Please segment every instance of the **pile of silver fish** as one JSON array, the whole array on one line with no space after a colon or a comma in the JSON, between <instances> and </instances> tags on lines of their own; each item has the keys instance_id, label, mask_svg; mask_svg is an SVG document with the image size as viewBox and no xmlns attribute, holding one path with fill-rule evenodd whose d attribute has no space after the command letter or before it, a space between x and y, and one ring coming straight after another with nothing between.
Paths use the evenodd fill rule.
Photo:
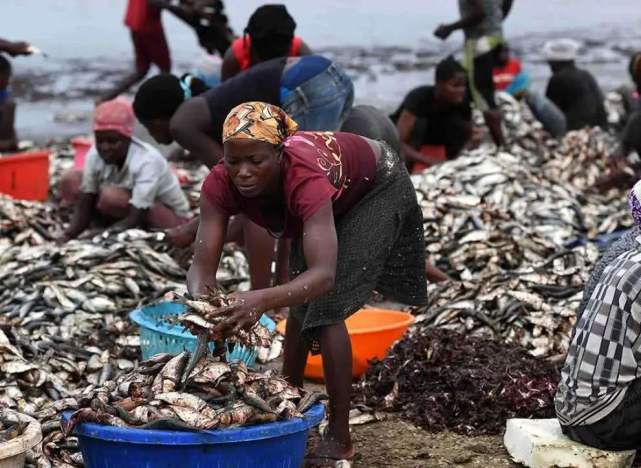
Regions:
<instances>
[{"instance_id":1,"label":"pile of silver fish","mask_svg":"<svg viewBox=\"0 0 641 468\"><path fill-rule=\"evenodd\" d=\"M473 279L465 281L454 281L428 286L428 305L417 311L416 327L434 326L486 337L503 337L507 342L519 344L536 356L552 356L566 353L569 342L569 333L575 320L575 311L582 298L583 287L592 266L600 254L596 246L589 244L569 250L559 250L545 258L536 261L525 260L515 269L505 269L497 264L494 271L489 269L475 274ZM490 249L495 251L494 256L500 256L497 252L505 246L521 256L526 247L520 247L516 241L505 237L492 239L497 243L490 247L480 244L476 246L480 249ZM532 241L532 245L541 253L542 247ZM492 256L487 256L484 261L493 262ZM533 249L532 255L539 254Z\"/></svg>"},{"instance_id":2,"label":"pile of silver fish","mask_svg":"<svg viewBox=\"0 0 641 468\"><path fill-rule=\"evenodd\" d=\"M574 312L581 299L583 285L599 255L598 249L590 243L583 247L571 248L576 242L631 226L624 190L614 190L605 195L589 193L590 187L606 168L608 154L614 144L611 136L598 129L587 129L568 133L560 142L550 139L519 104L504 97L503 108L510 144L502 152L485 145L412 177L424 218L427 257L457 281L429 286L429 305L418 311L418 326L439 326L469 333L500 336L524 346L537 356L566 352L569 332L574 321Z\"/></svg>"},{"instance_id":3,"label":"pile of silver fish","mask_svg":"<svg viewBox=\"0 0 641 468\"><path fill-rule=\"evenodd\" d=\"M0 341L0 386L4 389L0 396L0 403L32 416L47 401L74 394L76 390L92 385L101 385L119 371L131 371L139 354L138 333L126 315L136 307L162 299L166 292L184 290L185 272L165 250L164 234L130 230L116 234L104 234L88 240L75 240L63 245L49 243L33 246L14 246L0 242L0 283L4 285L0 293L0 330L4 331ZM225 254L220 277L221 283L235 287L247 281L247 263L234 254Z\"/></svg>"},{"instance_id":4,"label":"pile of silver fish","mask_svg":"<svg viewBox=\"0 0 641 468\"><path fill-rule=\"evenodd\" d=\"M160 235L132 230L115 235L95 238L89 241L77 240L61 245L50 243L34 246L0 246L0 281L4 286L0 294L0 327L5 330L5 338L13 347L9 353L3 344L0 356L1 381L4 391L0 398L1 403L32 415L44 401L72 394L74 389L107 381L116 370L132 369L137 355L139 342L136 331L127 318L127 313L141 304L161 298L165 292L183 287L184 272L168 254L159 252Z\"/></svg>"},{"instance_id":5,"label":"pile of silver fish","mask_svg":"<svg viewBox=\"0 0 641 468\"><path fill-rule=\"evenodd\" d=\"M77 401L83 391L90 392L135 367L140 355L138 330L127 317L133 308L165 299L172 299L174 292L184 292L186 268L190 254L171 247L166 241L164 233L133 230L118 233L106 231L91 237L82 237L62 245L55 242L69 216L69 209L61 209L55 202L39 203L14 200L8 197L0 197L0 308L0 405L36 417L43 425L43 433L50 438L28 459L39 466L83 466L75 439L63 439L59 427L59 412L78 408ZM244 253L232 246L226 246L217 275L218 284L227 292L246 289L250 286L248 266ZM55 147L52 152L63 156L53 159L52 170L56 181L70 165L70 155ZM187 181L192 206L197 206L197 188L203 178L201 171L193 171ZM281 342L275 339L276 346L266 346L259 358L264 361L275 358L274 352L282 348ZM56 185L53 181L51 199L57 199ZM185 253L186 263L178 258Z\"/></svg>"},{"instance_id":6,"label":"pile of silver fish","mask_svg":"<svg viewBox=\"0 0 641 468\"><path fill-rule=\"evenodd\" d=\"M10 244L14 246L27 246L40 245L46 242L54 241L61 231L61 224L52 205L27 201L18 201L4 195L0 194L0 247L4 244Z\"/></svg>"}]
</instances>

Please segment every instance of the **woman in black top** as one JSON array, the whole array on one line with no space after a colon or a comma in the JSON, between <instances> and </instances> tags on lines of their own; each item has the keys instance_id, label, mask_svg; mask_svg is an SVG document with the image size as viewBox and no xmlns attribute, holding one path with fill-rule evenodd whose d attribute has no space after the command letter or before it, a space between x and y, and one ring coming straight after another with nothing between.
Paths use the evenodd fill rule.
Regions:
<instances>
[{"instance_id":1,"label":"woman in black top","mask_svg":"<svg viewBox=\"0 0 641 468\"><path fill-rule=\"evenodd\" d=\"M466 97L466 78L464 68L450 56L437 65L435 73L435 85L416 88L407 95L397 114L397 127L401 141L403 153L413 172L418 171L447 159L455 158L470 138L472 133L471 107ZM426 146L437 147L427 151Z\"/></svg>"}]
</instances>

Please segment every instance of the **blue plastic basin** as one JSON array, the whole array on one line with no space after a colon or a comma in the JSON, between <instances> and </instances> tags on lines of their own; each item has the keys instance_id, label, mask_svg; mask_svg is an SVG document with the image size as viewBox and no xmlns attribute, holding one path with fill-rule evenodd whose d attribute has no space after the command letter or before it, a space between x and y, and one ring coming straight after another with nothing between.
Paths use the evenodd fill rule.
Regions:
<instances>
[{"instance_id":1,"label":"blue plastic basin","mask_svg":"<svg viewBox=\"0 0 641 468\"><path fill-rule=\"evenodd\" d=\"M80 423L73 432L78 438L86 468L155 468L204 467L247 468L253 467L268 468L292 468L301 466L304 458L309 429L319 424L324 416L324 407L320 403L311 407L302 418L250 426L209 431L179 431L121 428L91 423ZM73 412L64 412L62 420L67 421Z\"/></svg>"},{"instance_id":2,"label":"blue plastic basin","mask_svg":"<svg viewBox=\"0 0 641 468\"><path fill-rule=\"evenodd\" d=\"M129 315L132 321L140 326L140 343L142 358L146 360L159 353L179 354L184 350L193 351L197 343L196 337L180 325L174 325L162 320L164 317L181 314L186 308L183 304L171 302L163 302L158 304L148 306L133 310ZM255 348L248 349L243 346L236 345L231 353L227 353L227 361L242 360L250 367L254 365L257 354ZM271 331L275 331L276 325L268 316L263 315L259 322ZM210 342L210 348L213 352L214 344Z\"/></svg>"}]
</instances>

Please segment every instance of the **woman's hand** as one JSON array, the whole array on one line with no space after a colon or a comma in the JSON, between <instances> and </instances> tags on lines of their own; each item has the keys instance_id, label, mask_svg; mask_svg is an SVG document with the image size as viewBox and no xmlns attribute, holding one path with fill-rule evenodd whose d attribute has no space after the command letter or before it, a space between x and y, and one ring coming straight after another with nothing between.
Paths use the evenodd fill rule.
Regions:
<instances>
[{"instance_id":1,"label":"woman's hand","mask_svg":"<svg viewBox=\"0 0 641 468\"><path fill-rule=\"evenodd\" d=\"M442 40L446 39L451 35L452 31L452 29L448 26L450 25L444 25L442 24L437 27L433 34L438 38Z\"/></svg>"},{"instance_id":2,"label":"woman's hand","mask_svg":"<svg viewBox=\"0 0 641 468\"><path fill-rule=\"evenodd\" d=\"M234 303L220 309L214 316L226 316L225 320L218 325L213 329L212 334L216 336L232 336L238 333L242 329L249 329L259 320L263 313L267 310L266 301L265 290L259 290L255 291L241 292L230 295L234 299Z\"/></svg>"}]
</instances>

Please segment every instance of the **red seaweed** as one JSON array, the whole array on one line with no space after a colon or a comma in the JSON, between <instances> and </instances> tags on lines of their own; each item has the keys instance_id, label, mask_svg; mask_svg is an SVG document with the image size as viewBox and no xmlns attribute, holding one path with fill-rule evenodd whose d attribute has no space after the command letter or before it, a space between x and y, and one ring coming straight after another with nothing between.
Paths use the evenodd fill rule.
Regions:
<instances>
[{"instance_id":1,"label":"red seaweed","mask_svg":"<svg viewBox=\"0 0 641 468\"><path fill-rule=\"evenodd\" d=\"M374 361L365 375L354 388L358 400L373 408L399 412L402 417L432 432L447 430L468 435L495 434L502 432L507 419L515 417L545 418L554 416L553 399L559 379L559 371L553 365L529 355L523 348L488 339L465 335L444 329L418 328L398 342L383 360Z\"/></svg>"}]
</instances>

